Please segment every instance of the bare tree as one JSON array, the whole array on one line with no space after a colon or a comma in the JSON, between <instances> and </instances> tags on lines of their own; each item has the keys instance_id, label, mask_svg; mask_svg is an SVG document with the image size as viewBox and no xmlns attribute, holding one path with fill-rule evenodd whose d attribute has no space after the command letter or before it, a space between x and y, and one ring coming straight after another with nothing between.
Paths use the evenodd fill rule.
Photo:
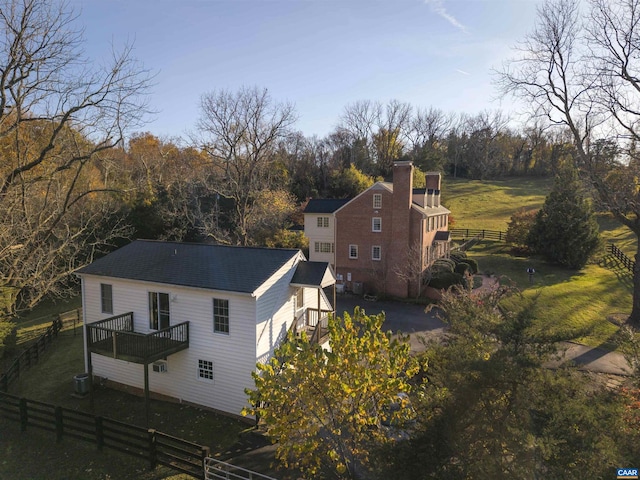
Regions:
<instances>
[{"instance_id":1,"label":"bare tree","mask_svg":"<svg viewBox=\"0 0 640 480\"><path fill-rule=\"evenodd\" d=\"M199 135L195 140L199 146L205 150L211 160L214 172L219 175L219 180L214 187L217 193L233 201L233 209L230 220L234 227L232 238L237 242L245 245L251 242L249 235L251 214L254 210L254 204L262 190L270 190L278 186L279 172L275 165L278 143L291 133L290 129L296 120L293 104L274 102L266 89L250 88L244 87L234 93L224 90L215 91L204 95L201 100L201 116L198 123Z\"/></svg>"},{"instance_id":2,"label":"bare tree","mask_svg":"<svg viewBox=\"0 0 640 480\"><path fill-rule=\"evenodd\" d=\"M409 284L409 288L414 292L417 299L422 291L423 281L427 272L427 260L425 257L425 253L420 242L416 242L407 249L403 262L396 264L392 267L395 275Z\"/></svg>"},{"instance_id":3,"label":"bare tree","mask_svg":"<svg viewBox=\"0 0 640 480\"><path fill-rule=\"evenodd\" d=\"M499 74L499 82L504 92L513 93L532 105L534 115L546 117L550 122L568 129L571 133L579 162L589 176L600 202L624 225L640 238L640 193L636 179L640 173L635 151L640 125L640 83L638 77L640 46L639 28L640 6L638 0L590 0L588 11L582 17L578 0L547 1L539 8L536 27L519 47L517 57L507 62ZM621 147L626 149L630 161L610 164L607 171L602 170L597 152L593 156L590 146L595 143L598 135L606 135L617 140ZM640 328L640 244L639 240L634 273L633 304L629 322Z\"/></svg>"},{"instance_id":4,"label":"bare tree","mask_svg":"<svg viewBox=\"0 0 640 480\"><path fill-rule=\"evenodd\" d=\"M392 170L393 161L401 156L405 148L405 144L410 132L412 108L410 104L391 99L386 105L366 100L356 102L345 107L338 130L346 134L351 142L352 146L360 144L365 147L366 157L350 162L366 173L371 174L389 175Z\"/></svg>"},{"instance_id":5,"label":"bare tree","mask_svg":"<svg viewBox=\"0 0 640 480\"><path fill-rule=\"evenodd\" d=\"M0 314L14 314L18 309L31 307L48 293L63 293L60 289L71 272L91 259L94 250L122 233L121 224L113 216L115 206L95 161L120 144L126 131L141 124L146 112L145 95L150 79L149 75L132 60L129 46L120 53L114 52L110 65L94 66L82 54L82 35L74 26L75 16L66 4L51 0L0 0L0 155L0 289L3 300L0 304Z\"/></svg>"}]
</instances>

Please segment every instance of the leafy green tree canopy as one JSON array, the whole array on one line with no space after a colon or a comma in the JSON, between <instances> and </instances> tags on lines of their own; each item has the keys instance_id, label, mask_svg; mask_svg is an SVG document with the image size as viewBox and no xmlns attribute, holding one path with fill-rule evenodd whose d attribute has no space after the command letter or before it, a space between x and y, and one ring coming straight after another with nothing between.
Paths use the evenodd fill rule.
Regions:
<instances>
[{"instance_id":1,"label":"leafy green tree canopy","mask_svg":"<svg viewBox=\"0 0 640 480\"><path fill-rule=\"evenodd\" d=\"M266 426L268 435L278 444L277 455L287 466L299 468L310 478L320 478L328 473L340 478L361 478L371 467L370 451L393 440L393 428L399 428L413 416L413 410L406 405L408 398L400 393L410 393L411 387L408 380L418 371L416 360L410 355L410 347L406 337L392 337L391 333L381 331L385 315L367 316L363 310L356 308L352 317L345 312L343 319L329 318L330 349L324 349L316 343L311 343L305 333L298 339L290 332L288 338L276 351L272 360L266 365L258 364L258 372L254 374L256 389L248 392L253 409L249 409L244 413L257 415ZM388 408L394 404L400 408ZM387 428L383 424L397 426Z\"/></svg>"}]
</instances>

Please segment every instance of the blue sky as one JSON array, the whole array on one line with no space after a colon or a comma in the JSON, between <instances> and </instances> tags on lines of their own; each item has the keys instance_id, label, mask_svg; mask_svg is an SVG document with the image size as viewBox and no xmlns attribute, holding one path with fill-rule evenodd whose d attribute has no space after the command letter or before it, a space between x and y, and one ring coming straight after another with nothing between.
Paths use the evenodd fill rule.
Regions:
<instances>
[{"instance_id":1,"label":"blue sky","mask_svg":"<svg viewBox=\"0 0 640 480\"><path fill-rule=\"evenodd\" d=\"M439 108L447 112L477 113L485 109L518 110L509 99L500 99L492 83L491 71L510 55L511 49L533 25L538 0L162 0L74 0L70 3L79 13L78 24L85 29L86 53L97 61L108 58L112 43L118 49L128 42L134 44L134 56L147 68L157 73L150 103L158 113L146 129L159 136L180 136L193 129L199 114L199 101L202 94L221 88L235 90L243 85L267 88L275 100L294 102L299 119L296 127L305 134L322 136L330 132L337 123L345 105L360 100L402 100L415 106Z\"/></svg>"}]
</instances>

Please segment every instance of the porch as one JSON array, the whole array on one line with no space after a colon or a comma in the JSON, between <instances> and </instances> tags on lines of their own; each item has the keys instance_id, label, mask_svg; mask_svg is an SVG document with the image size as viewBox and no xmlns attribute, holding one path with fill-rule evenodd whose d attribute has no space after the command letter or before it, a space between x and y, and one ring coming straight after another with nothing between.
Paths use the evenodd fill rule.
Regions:
<instances>
[{"instance_id":1,"label":"porch","mask_svg":"<svg viewBox=\"0 0 640 480\"><path fill-rule=\"evenodd\" d=\"M310 342L322 344L328 339L328 322L329 314L333 314L336 312L329 310L307 308L295 319L292 328L295 335L298 336L303 332L305 332L309 338Z\"/></svg>"},{"instance_id":2,"label":"porch","mask_svg":"<svg viewBox=\"0 0 640 480\"><path fill-rule=\"evenodd\" d=\"M142 364L148 364L189 348L189 322L185 322L146 334L139 333L134 331L133 312L127 313L96 322L87 324L87 345L90 352L130 362Z\"/></svg>"}]
</instances>

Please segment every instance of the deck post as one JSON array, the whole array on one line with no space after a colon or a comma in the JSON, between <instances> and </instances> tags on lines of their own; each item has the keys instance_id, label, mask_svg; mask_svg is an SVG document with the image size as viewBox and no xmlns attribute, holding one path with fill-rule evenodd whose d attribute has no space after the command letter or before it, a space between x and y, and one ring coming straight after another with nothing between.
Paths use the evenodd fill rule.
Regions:
<instances>
[{"instance_id":1,"label":"deck post","mask_svg":"<svg viewBox=\"0 0 640 480\"><path fill-rule=\"evenodd\" d=\"M85 347L87 359L88 386L90 397L90 409L93 414L94 411L94 390L93 379L92 356L92 352L90 347L91 331L85 331L87 341ZM87 326L84 328L88 330Z\"/></svg>"},{"instance_id":2,"label":"deck post","mask_svg":"<svg viewBox=\"0 0 640 480\"><path fill-rule=\"evenodd\" d=\"M148 364L145 360L144 367L144 387L145 403L145 407L146 427L149 428L150 422L150 404L149 383L149 379Z\"/></svg>"},{"instance_id":3,"label":"deck post","mask_svg":"<svg viewBox=\"0 0 640 480\"><path fill-rule=\"evenodd\" d=\"M333 315L335 318L337 307L337 293L336 284L334 281L333 288Z\"/></svg>"}]
</instances>

